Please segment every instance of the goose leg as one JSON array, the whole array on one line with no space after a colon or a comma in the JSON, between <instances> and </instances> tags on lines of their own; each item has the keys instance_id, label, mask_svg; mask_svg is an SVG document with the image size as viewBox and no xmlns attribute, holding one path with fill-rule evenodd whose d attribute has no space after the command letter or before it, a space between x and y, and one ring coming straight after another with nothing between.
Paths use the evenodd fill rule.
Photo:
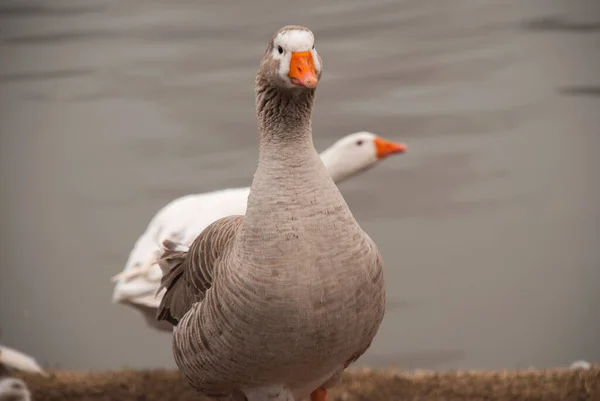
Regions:
<instances>
[{"instance_id":1,"label":"goose leg","mask_svg":"<svg viewBox=\"0 0 600 401\"><path fill-rule=\"evenodd\" d=\"M326 401L327 399L327 390L323 387L319 387L311 393L311 401Z\"/></svg>"}]
</instances>

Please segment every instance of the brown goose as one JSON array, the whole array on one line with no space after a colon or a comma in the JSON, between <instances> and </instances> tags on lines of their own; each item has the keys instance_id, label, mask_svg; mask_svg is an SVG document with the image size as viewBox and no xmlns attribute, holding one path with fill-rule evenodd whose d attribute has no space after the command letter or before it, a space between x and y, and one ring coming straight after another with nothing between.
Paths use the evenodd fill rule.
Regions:
<instances>
[{"instance_id":1,"label":"brown goose","mask_svg":"<svg viewBox=\"0 0 600 401\"><path fill-rule=\"evenodd\" d=\"M156 322L156 314L162 298L162 293L157 293L162 277L162 272L155 259L160 255L162 240L167 239L189 246L194 240L209 224L222 217L245 214L250 187L248 186L187 195L174 199L158 211L136 242L128 257L124 270L111 278L116 284L113 291L113 302L126 306L141 313L145 320L152 328L172 333L173 326L167 322ZM321 159L328 170L333 180L337 184L363 172L393 155L401 154L406 151L406 146L400 143L392 142L370 132L362 131L346 135L320 154Z\"/></svg>"},{"instance_id":2,"label":"brown goose","mask_svg":"<svg viewBox=\"0 0 600 401\"><path fill-rule=\"evenodd\" d=\"M293 401L310 394L313 401L325 401L327 389L337 383L344 369L368 349L383 319L385 307L385 287L380 253L368 235L361 230L315 149L312 142L311 117L316 87L322 72L322 61L315 49L313 33L302 26L287 26L276 32L269 43L256 78L256 101L259 137L259 161L248 199L246 215L224 217L209 225L195 240L187 251L177 250L177 244L165 241L165 250L159 263L164 273L162 284L166 289L156 318L174 323L173 348L176 363L188 382L200 392L216 398L255 401Z\"/></svg>"}]
</instances>

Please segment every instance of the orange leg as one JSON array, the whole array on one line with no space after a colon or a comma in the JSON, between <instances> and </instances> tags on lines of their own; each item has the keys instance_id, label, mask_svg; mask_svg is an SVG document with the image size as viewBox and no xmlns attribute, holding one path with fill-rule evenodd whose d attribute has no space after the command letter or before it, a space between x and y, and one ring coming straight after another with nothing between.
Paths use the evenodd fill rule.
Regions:
<instances>
[{"instance_id":1,"label":"orange leg","mask_svg":"<svg viewBox=\"0 0 600 401\"><path fill-rule=\"evenodd\" d=\"M327 391L324 387L319 387L311 393L311 401L327 401Z\"/></svg>"}]
</instances>

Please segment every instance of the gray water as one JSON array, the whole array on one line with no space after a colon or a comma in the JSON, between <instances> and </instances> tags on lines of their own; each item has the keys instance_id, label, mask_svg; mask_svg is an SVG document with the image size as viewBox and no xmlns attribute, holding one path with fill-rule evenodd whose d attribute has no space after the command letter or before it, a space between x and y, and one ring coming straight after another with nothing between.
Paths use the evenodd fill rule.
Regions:
<instances>
[{"instance_id":1,"label":"gray water","mask_svg":"<svg viewBox=\"0 0 600 401\"><path fill-rule=\"evenodd\" d=\"M314 30L325 67L314 116L315 141L319 151L350 131L368 130L409 145L409 153L389 160L340 186L357 219L379 245L386 263L389 303L385 320L373 346L358 364L437 369L547 367L564 365L576 359L600 361L600 261L599 240L600 58L600 18L595 1L463 0L341 1L190 1L56 0L0 1L0 149L1 217L0 342L32 354L45 364L65 368L174 367L169 334L152 332L134 310L111 304L111 276L121 270L134 243L156 211L171 199L185 194L250 184L258 153L252 81L270 34L285 24L302 24Z\"/></svg>"}]
</instances>

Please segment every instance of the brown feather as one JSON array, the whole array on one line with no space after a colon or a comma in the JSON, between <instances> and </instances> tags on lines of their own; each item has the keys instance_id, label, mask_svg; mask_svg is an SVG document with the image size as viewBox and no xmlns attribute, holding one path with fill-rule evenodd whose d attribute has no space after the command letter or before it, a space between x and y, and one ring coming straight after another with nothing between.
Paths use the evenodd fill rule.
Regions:
<instances>
[{"instance_id":1,"label":"brown feather","mask_svg":"<svg viewBox=\"0 0 600 401\"><path fill-rule=\"evenodd\" d=\"M187 251L176 250L179 244L169 240L163 242L163 253L160 257L158 263L163 272L163 276L158 292L166 287L166 291L158 309L157 321L167 321L174 325L190 310L194 303L201 302L205 296L212 283L213 271L222 252L236 234L243 220L243 216L234 215L222 218L212 223L201 232L191 245Z\"/></svg>"}]
</instances>

